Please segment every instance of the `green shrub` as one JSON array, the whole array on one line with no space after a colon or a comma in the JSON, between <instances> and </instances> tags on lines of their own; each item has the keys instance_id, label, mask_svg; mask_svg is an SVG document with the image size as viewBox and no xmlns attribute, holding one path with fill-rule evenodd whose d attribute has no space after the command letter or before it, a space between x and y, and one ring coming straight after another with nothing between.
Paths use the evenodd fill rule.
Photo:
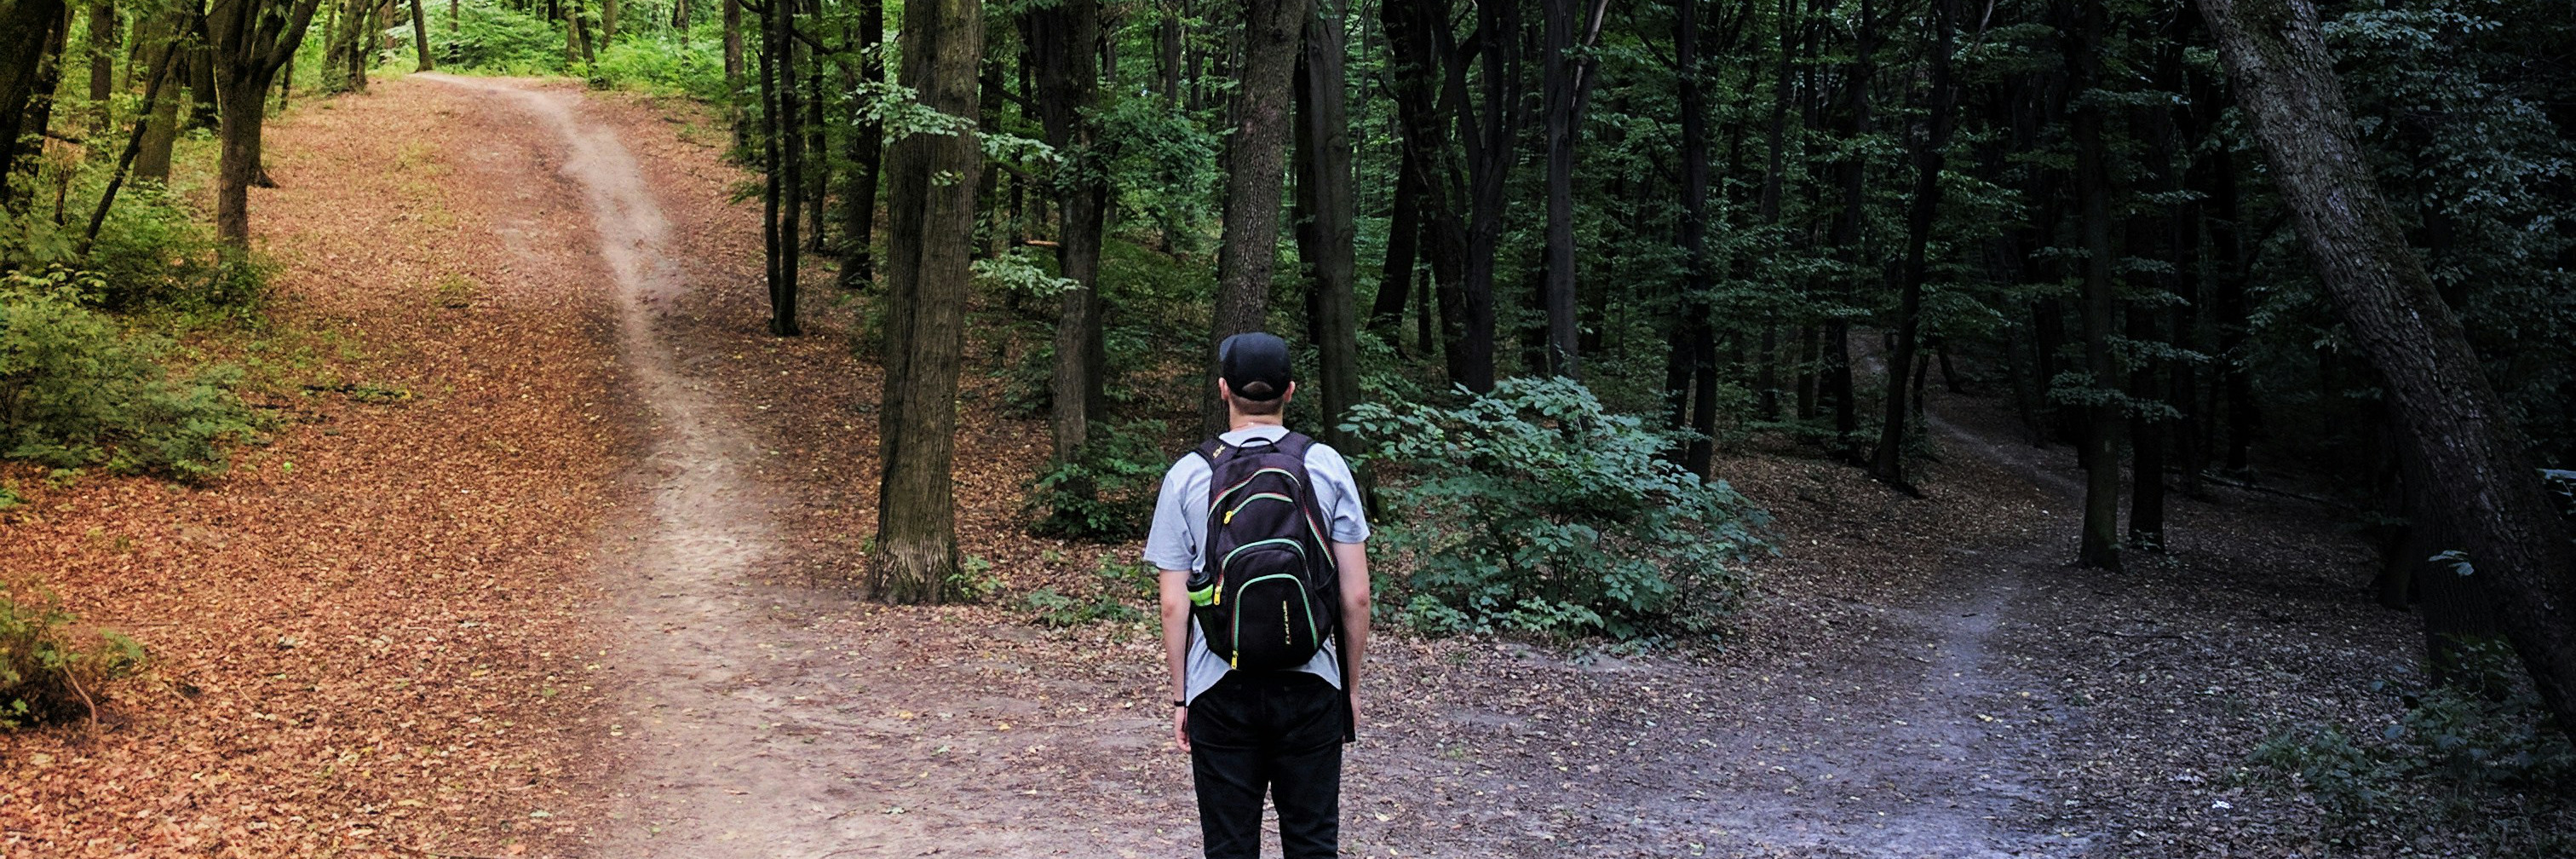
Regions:
<instances>
[{"instance_id":1,"label":"green shrub","mask_svg":"<svg viewBox=\"0 0 2576 859\"><path fill-rule=\"evenodd\" d=\"M218 243L209 225L154 183L141 183L122 189L91 253L78 267L98 280L97 303L108 310L129 310L147 306L172 307L185 310L233 309L256 306L267 292L265 272L254 266L224 267L218 260Z\"/></svg>"},{"instance_id":2,"label":"green shrub","mask_svg":"<svg viewBox=\"0 0 2576 859\"><path fill-rule=\"evenodd\" d=\"M2510 647L2498 638L2455 641L2451 684L2413 691L2378 682L2373 688L2396 693L2405 709L2395 722L2373 731L2332 724L2285 727L2258 745L2248 758L2264 771L2293 777L2289 785L2314 797L2345 840L2361 840L2390 821L2435 822L2484 842L2490 853L2548 855L2575 845L2576 831L2550 836L2545 831L2485 826L2493 818L2576 818L2576 794L2568 791L2576 770L2576 749L2552 722ZM2380 833L2401 843L2416 824Z\"/></svg>"},{"instance_id":3,"label":"green shrub","mask_svg":"<svg viewBox=\"0 0 2576 859\"><path fill-rule=\"evenodd\" d=\"M139 671L145 660L144 650L131 639L110 631L88 629L77 624L76 617L60 609L52 595L30 585L0 591L0 728L14 728L32 724L64 721L88 716L106 684Z\"/></svg>"},{"instance_id":4,"label":"green shrub","mask_svg":"<svg viewBox=\"0 0 2576 859\"><path fill-rule=\"evenodd\" d=\"M1112 556L1104 554L1084 597L1067 596L1053 588L1042 588L1025 596L1021 603L1041 625L1066 627L1098 622L1129 623L1143 620L1148 614L1132 604L1140 600L1150 602L1156 591L1156 576L1150 566L1117 564Z\"/></svg>"},{"instance_id":5,"label":"green shrub","mask_svg":"<svg viewBox=\"0 0 2576 859\"><path fill-rule=\"evenodd\" d=\"M13 272L0 283L0 455L60 468L103 466L120 473L149 473L181 479L201 479L220 474L228 465L227 445L253 434L253 415L229 390L239 371L226 367L206 367L185 378L172 378L158 360L167 347L156 339L126 335L114 320L81 305L82 287L97 288L95 277L75 276L58 268L43 274Z\"/></svg>"},{"instance_id":6,"label":"green shrub","mask_svg":"<svg viewBox=\"0 0 2576 859\"><path fill-rule=\"evenodd\" d=\"M468 1L454 31L444 24L432 27L432 46L443 68L509 75L559 74L566 70L565 37L551 22L491 0ZM408 23L392 31L409 43Z\"/></svg>"},{"instance_id":7,"label":"green shrub","mask_svg":"<svg viewBox=\"0 0 2576 859\"><path fill-rule=\"evenodd\" d=\"M685 44L665 38L629 37L600 50L589 74L593 86L634 90L661 95L685 95L712 102L727 99L720 42L702 39Z\"/></svg>"},{"instance_id":8,"label":"green shrub","mask_svg":"<svg viewBox=\"0 0 2576 859\"><path fill-rule=\"evenodd\" d=\"M1673 447L1673 435L1648 429L1639 417L1609 414L1579 382L1560 379L1504 379L1493 392L1453 409L1407 402L1361 404L1353 409L1348 427L1368 443L1360 460L1375 463L1384 482L1383 549L1410 555L1413 567L1390 599L1414 626L1436 633L1506 629L1562 637L1602 634L1626 640L1670 629L1707 633L1738 604L1744 576L1733 564L1762 544L1754 532L1764 517L1722 481L1705 482L1656 454Z\"/></svg>"},{"instance_id":9,"label":"green shrub","mask_svg":"<svg viewBox=\"0 0 2576 859\"><path fill-rule=\"evenodd\" d=\"M1085 539L1106 540L1130 539L1142 534L1148 525L1157 499L1156 484L1172 462L1154 441L1163 428L1158 421L1144 420L1124 423L1094 422L1089 441L1072 461L1058 464L1035 478L1025 502L1031 511L1046 511L1031 526L1036 533Z\"/></svg>"}]
</instances>

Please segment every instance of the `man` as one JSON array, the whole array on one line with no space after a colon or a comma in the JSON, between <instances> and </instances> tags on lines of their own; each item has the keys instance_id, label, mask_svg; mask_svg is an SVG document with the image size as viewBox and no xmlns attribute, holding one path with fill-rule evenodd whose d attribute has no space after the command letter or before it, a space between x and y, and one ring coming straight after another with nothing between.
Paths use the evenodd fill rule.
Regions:
<instances>
[{"instance_id":1,"label":"man","mask_svg":"<svg viewBox=\"0 0 2576 859\"><path fill-rule=\"evenodd\" d=\"M1218 392L1228 408L1230 429L1200 451L1182 457L1165 476L1143 558L1158 567L1165 648L1171 680L1174 737L1180 749L1190 754L1207 858L1256 859L1264 794L1270 795L1279 817L1281 842L1287 859L1319 859L1338 855L1338 804L1343 743L1353 739L1359 705L1357 673L1369 636L1370 583L1363 544L1369 534L1358 489L1344 457L1330 447L1289 433L1281 416L1296 391L1288 345L1277 336L1256 332L1232 336L1220 345ZM1312 559L1313 570L1332 579L1325 616L1336 615L1329 641L1318 630L1313 656L1301 664L1267 670L1233 664L1277 636L1250 637L1221 623L1215 645L1192 611L1229 598L1267 610L1275 592L1257 600L1217 595L1230 585L1207 568L1213 528L1233 528L1245 502L1233 502L1223 520L1211 521L1213 475L1219 463L1235 455L1280 457L1302 449L1303 484L1274 477L1281 491L1263 498L1306 492L1313 505L1302 514L1327 557Z\"/></svg>"}]
</instances>

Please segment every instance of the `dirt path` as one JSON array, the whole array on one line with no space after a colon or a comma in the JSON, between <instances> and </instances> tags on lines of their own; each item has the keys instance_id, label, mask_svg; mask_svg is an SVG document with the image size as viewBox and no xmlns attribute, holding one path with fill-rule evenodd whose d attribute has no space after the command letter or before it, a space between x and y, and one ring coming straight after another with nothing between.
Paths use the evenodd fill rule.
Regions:
<instances>
[{"instance_id":1,"label":"dirt path","mask_svg":"<svg viewBox=\"0 0 2576 859\"><path fill-rule=\"evenodd\" d=\"M870 526L874 369L841 346L863 323L830 293L808 294L809 337L783 341L758 333L757 226L723 197L735 174L649 109L548 86L422 75L423 80L525 120L541 174L510 215L532 232L588 231L612 302L617 361L644 450L626 476L639 502L606 536L598 569L613 646L598 659L617 697L602 734L604 770L575 781L598 811L571 823L570 849L601 857L1173 856L1197 849L1185 760L1167 748L1156 642L1144 621L1044 630L1002 605L897 610L858 602L844 584ZM2063 568L2072 522L2058 470L1982 433L1947 432L1951 459L1926 467L1927 500L1896 497L1842 467L1793 456L1739 455L1721 469L1779 516L1785 557L1758 565L1764 592L1723 648L1634 656L1552 652L1505 640L1392 638L1378 650L1363 743L1352 748L1343 818L1349 855L1512 856L1820 855L1981 857L2154 854L2138 845L2209 844L2194 809L2272 713L2181 697L2206 672L2177 667L2156 686L2117 671L2148 656L2119 630L2193 612L2212 629L2289 589L2323 622L2353 620L2331 588L2273 587L2268 572L2241 578L2235 598L2177 605L2178 596ZM1095 557L1133 549L1034 540L1008 526L1042 426L976 414L961 437L961 516L968 552L990 559L1012 593L1082 581ZM2211 642L2250 649L2279 677L2385 663L2347 628L2342 649L2310 649L2312 626ZM2237 567L2235 556L2204 550L2163 575L2200 583ZM999 382L977 377L961 400L989 411ZM2331 558L2284 575L2332 577ZM2127 807L2094 802L2109 789L2128 795ZM2176 529L2203 527L2187 509Z\"/></svg>"}]
</instances>

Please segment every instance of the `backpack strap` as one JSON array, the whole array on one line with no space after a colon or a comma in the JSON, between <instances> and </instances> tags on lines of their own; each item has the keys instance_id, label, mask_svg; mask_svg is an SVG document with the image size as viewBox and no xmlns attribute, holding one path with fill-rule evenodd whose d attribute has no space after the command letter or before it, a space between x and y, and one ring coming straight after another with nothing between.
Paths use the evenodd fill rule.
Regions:
<instances>
[{"instance_id":1,"label":"backpack strap","mask_svg":"<svg viewBox=\"0 0 2576 859\"><path fill-rule=\"evenodd\" d=\"M1212 470L1220 459L1231 452L1228 445L1219 437L1211 437L1198 446L1193 452L1205 460Z\"/></svg>"}]
</instances>

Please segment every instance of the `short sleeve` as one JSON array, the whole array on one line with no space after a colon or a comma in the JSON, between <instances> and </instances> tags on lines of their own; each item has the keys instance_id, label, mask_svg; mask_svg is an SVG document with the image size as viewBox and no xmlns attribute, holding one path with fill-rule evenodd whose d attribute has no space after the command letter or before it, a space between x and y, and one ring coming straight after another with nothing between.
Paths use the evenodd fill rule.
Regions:
<instances>
[{"instance_id":1,"label":"short sleeve","mask_svg":"<svg viewBox=\"0 0 2576 859\"><path fill-rule=\"evenodd\" d=\"M1187 455L1178 460L1167 472L1161 484L1150 531L1142 552L1143 560L1161 570L1192 571L1197 567L1198 538L1190 520L1186 498L1194 466L1202 471L1205 467L1196 455Z\"/></svg>"},{"instance_id":2,"label":"short sleeve","mask_svg":"<svg viewBox=\"0 0 2576 859\"><path fill-rule=\"evenodd\" d=\"M1305 461L1310 474L1322 487L1328 487L1330 498L1319 497L1331 542L1357 544L1365 542L1372 533L1366 518L1361 491L1346 460L1340 453L1328 445L1317 443L1309 451Z\"/></svg>"}]
</instances>

